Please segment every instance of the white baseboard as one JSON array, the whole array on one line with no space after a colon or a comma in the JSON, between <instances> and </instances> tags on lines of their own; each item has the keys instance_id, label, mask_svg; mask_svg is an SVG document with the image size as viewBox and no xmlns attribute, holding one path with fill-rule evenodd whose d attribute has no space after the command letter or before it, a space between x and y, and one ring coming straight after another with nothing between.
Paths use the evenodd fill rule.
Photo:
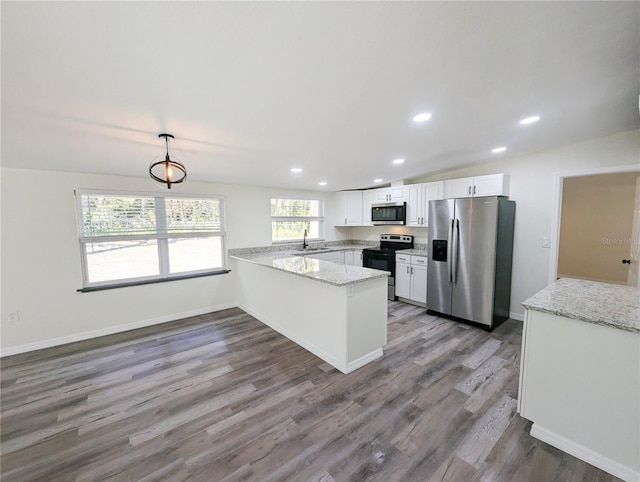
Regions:
<instances>
[{"instance_id":1,"label":"white baseboard","mask_svg":"<svg viewBox=\"0 0 640 482\"><path fill-rule=\"evenodd\" d=\"M627 482L640 482L640 472L637 472L632 469L581 445L563 437L534 423L531 428L530 435L571 455Z\"/></svg>"},{"instance_id":2,"label":"white baseboard","mask_svg":"<svg viewBox=\"0 0 640 482\"><path fill-rule=\"evenodd\" d=\"M524 314L522 314L514 312L510 312L509 314L509 318L512 319L519 321L524 321Z\"/></svg>"},{"instance_id":3,"label":"white baseboard","mask_svg":"<svg viewBox=\"0 0 640 482\"><path fill-rule=\"evenodd\" d=\"M372 361L383 356L383 351L381 347L351 362L347 363L346 370L346 374L350 373Z\"/></svg>"},{"instance_id":4,"label":"white baseboard","mask_svg":"<svg viewBox=\"0 0 640 482\"><path fill-rule=\"evenodd\" d=\"M135 322L66 336L17 346L0 349L0 358L61 345L128 331L199 315L236 307L237 303L226 303L218 305L206 307L198 309Z\"/></svg>"}]
</instances>

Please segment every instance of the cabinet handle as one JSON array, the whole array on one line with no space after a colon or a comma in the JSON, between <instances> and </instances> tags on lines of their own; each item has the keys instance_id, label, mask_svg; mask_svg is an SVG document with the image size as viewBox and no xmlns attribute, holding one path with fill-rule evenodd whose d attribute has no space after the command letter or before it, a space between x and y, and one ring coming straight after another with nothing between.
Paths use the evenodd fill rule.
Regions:
<instances>
[{"instance_id":1,"label":"cabinet handle","mask_svg":"<svg viewBox=\"0 0 640 482\"><path fill-rule=\"evenodd\" d=\"M474 184L473 189L473 193L475 196L476 192L476 187Z\"/></svg>"},{"instance_id":2,"label":"cabinet handle","mask_svg":"<svg viewBox=\"0 0 640 482\"><path fill-rule=\"evenodd\" d=\"M631 264L631 260L629 259L623 259L622 262L624 264Z\"/></svg>"},{"instance_id":3,"label":"cabinet handle","mask_svg":"<svg viewBox=\"0 0 640 482\"><path fill-rule=\"evenodd\" d=\"M468 189L468 195L471 195L471 186L469 186Z\"/></svg>"},{"instance_id":4,"label":"cabinet handle","mask_svg":"<svg viewBox=\"0 0 640 482\"><path fill-rule=\"evenodd\" d=\"M410 274L413 274L413 267L411 267L410 270Z\"/></svg>"}]
</instances>

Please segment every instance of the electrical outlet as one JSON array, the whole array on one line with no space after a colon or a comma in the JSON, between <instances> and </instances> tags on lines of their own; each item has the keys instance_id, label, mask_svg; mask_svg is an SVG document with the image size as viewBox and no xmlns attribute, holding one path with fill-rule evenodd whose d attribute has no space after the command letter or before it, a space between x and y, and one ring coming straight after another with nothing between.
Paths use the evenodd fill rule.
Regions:
<instances>
[{"instance_id":1,"label":"electrical outlet","mask_svg":"<svg viewBox=\"0 0 640 482\"><path fill-rule=\"evenodd\" d=\"M15 311L9 312L9 316L8 319L9 323L16 323L20 321L19 311L17 310Z\"/></svg>"},{"instance_id":2,"label":"electrical outlet","mask_svg":"<svg viewBox=\"0 0 640 482\"><path fill-rule=\"evenodd\" d=\"M550 239L547 237L543 237L542 240L542 247L545 248L550 248Z\"/></svg>"}]
</instances>

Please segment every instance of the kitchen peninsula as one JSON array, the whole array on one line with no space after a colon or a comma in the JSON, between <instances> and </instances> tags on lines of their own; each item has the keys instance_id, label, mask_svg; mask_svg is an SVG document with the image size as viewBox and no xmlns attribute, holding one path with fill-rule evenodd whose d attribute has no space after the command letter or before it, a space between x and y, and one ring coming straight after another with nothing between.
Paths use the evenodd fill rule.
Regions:
<instances>
[{"instance_id":1,"label":"kitchen peninsula","mask_svg":"<svg viewBox=\"0 0 640 482\"><path fill-rule=\"evenodd\" d=\"M576 279L560 279L524 302L525 311L518 406L519 413L525 418L532 421L531 435L627 481L640 481L640 291L636 288Z\"/></svg>"},{"instance_id":2,"label":"kitchen peninsula","mask_svg":"<svg viewBox=\"0 0 640 482\"><path fill-rule=\"evenodd\" d=\"M387 336L387 272L355 266L344 265L305 256L301 253L281 252L261 252L248 249L231 252L230 257L238 286L238 306L254 317L314 354L343 373L349 373L377 358L382 356Z\"/></svg>"}]
</instances>

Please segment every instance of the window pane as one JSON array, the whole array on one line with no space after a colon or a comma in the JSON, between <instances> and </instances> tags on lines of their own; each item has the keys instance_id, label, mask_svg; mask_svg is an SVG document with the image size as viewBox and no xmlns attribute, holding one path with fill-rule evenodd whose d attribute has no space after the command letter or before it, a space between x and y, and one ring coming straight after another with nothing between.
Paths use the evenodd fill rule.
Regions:
<instances>
[{"instance_id":1,"label":"window pane","mask_svg":"<svg viewBox=\"0 0 640 482\"><path fill-rule=\"evenodd\" d=\"M173 274L194 271L212 269L218 269L223 267L222 252L222 237L214 236L216 237L196 238L180 238L168 240L170 271Z\"/></svg>"},{"instance_id":2,"label":"window pane","mask_svg":"<svg viewBox=\"0 0 640 482\"><path fill-rule=\"evenodd\" d=\"M94 243L85 243L85 249L88 277L88 282L92 283L150 276L157 276L159 272L157 242L153 240L137 241L106 242Z\"/></svg>"},{"instance_id":3,"label":"window pane","mask_svg":"<svg viewBox=\"0 0 640 482\"><path fill-rule=\"evenodd\" d=\"M220 231L220 225L221 201L218 199L196 199L174 198L166 198L165 203L167 222L167 233L188 233L203 232Z\"/></svg>"},{"instance_id":4,"label":"window pane","mask_svg":"<svg viewBox=\"0 0 640 482\"><path fill-rule=\"evenodd\" d=\"M316 239L320 237L319 231L320 227L320 221L272 221L272 239L276 241L299 240L303 239L304 230L307 229L307 238Z\"/></svg>"},{"instance_id":5,"label":"window pane","mask_svg":"<svg viewBox=\"0 0 640 482\"><path fill-rule=\"evenodd\" d=\"M317 200L306 200L284 199L271 199L271 216L284 217L316 217L320 216L320 205L321 201Z\"/></svg>"},{"instance_id":6,"label":"window pane","mask_svg":"<svg viewBox=\"0 0 640 482\"><path fill-rule=\"evenodd\" d=\"M83 236L93 236L154 234L156 230L156 223L155 202L154 198L131 196L121 196L85 194L81 196L82 208L82 220L81 231Z\"/></svg>"}]
</instances>

